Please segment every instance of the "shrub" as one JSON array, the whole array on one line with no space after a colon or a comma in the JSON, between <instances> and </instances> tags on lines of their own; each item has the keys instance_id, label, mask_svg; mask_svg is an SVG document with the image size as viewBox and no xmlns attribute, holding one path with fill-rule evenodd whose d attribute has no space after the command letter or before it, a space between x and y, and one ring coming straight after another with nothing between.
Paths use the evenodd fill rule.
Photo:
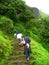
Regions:
<instances>
[{"instance_id":1,"label":"shrub","mask_svg":"<svg viewBox=\"0 0 49 65\"><path fill-rule=\"evenodd\" d=\"M7 33L11 33L11 29L13 28L13 21L10 19L4 16L0 16L0 26L1 30L2 30Z\"/></svg>"},{"instance_id":2,"label":"shrub","mask_svg":"<svg viewBox=\"0 0 49 65\"><path fill-rule=\"evenodd\" d=\"M9 37L5 36L0 30L0 63L3 63L9 56L12 52L12 48L13 48L11 43L13 43L7 38Z\"/></svg>"}]
</instances>

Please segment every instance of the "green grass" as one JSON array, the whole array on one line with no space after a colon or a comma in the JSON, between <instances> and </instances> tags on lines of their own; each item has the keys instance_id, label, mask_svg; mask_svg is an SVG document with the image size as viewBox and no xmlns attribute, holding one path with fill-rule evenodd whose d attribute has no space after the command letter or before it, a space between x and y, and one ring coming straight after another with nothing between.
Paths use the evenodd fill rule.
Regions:
<instances>
[{"instance_id":1,"label":"green grass","mask_svg":"<svg viewBox=\"0 0 49 65\"><path fill-rule=\"evenodd\" d=\"M7 36L5 35L0 31L0 44L6 44L4 45L9 44L9 46L11 42Z\"/></svg>"},{"instance_id":2,"label":"green grass","mask_svg":"<svg viewBox=\"0 0 49 65\"><path fill-rule=\"evenodd\" d=\"M48 15L43 12L40 11L40 16L43 18L47 17Z\"/></svg>"},{"instance_id":3,"label":"green grass","mask_svg":"<svg viewBox=\"0 0 49 65\"><path fill-rule=\"evenodd\" d=\"M31 64L35 63L35 65L49 65L49 53L41 44L43 43L39 43L33 40L32 40L31 44L32 52L31 57L35 59L32 61L31 60Z\"/></svg>"},{"instance_id":4,"label":"green grass","mask_svg":"<svg viewBox=\"0 0 49 65\"><path fill-rule=\"evenodd\" d=\"M36 65L49 65L49 52L41 45L44 43L38 43L40 40L40 36L39 38L37 34L36 36L32 31L28 30L27 30L29 35L31 35L29 36L35 39L32 39L31 44L32 52L31 57L35 59L31 61L30 64L31 65L35 64ZM1 30L0 32L0 60L2 60L2 61L8 58L8 57L12 51L12 46L11 45L12 43L10 39L9 41L9 39ZM13 27L22 33L24 34L22 35L26 34L25 24L24 26L24 24L20 22L21 23L16 23L16 25L17 26ZM0 61L0 65L3 65L5 63L3 62L1 63ZM9 63L9 65L12 65L12 63ZM0 22L1 25L3 23L1 22ZM19 52L16 53L19 54ZM44 16L43 14L42 16ZM1 16L0 15L0 17L1 17ZM4 17L3 16L3 18L4 18ZM2 20L3 20L3 19L2 18ZM11 26L11 25L10 24L10 26ZM5 28L6 28L6 27L5 26ZM8 30L8 29L7 28L7 30ZM45 45L46 44L44 44L44 45ZM2 56L2 54L3 54L3 55ZM38 42L37 42L37 41L38 41Z\"/></svg>"},{"instance_id":5,"label":"green grass","mask_svg":"<svg viewBox=\"0 0 49 65\"><path fill-rule=\"evenodd\" d=\"M0 31L0 65L3 65L5 60L7 59L12 52L12 48L13 48L11 44L12 44L12 43L7 36Z\"/></svg>"}]
</instances>

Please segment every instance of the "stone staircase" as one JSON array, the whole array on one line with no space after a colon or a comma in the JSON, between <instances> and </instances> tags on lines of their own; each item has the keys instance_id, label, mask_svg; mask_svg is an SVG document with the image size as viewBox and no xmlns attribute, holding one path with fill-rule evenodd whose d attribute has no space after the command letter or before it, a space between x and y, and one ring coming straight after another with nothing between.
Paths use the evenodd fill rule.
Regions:
<instances>
[{"instance_id":1,"label":"stone staircase","mask_svg":"<svg viewBox=\"0 0 49 65\"><path fill-rule=\"evenodd\" d=\"M14 49L13 47L13 52L10 56L9 59L6 60L5 64L8 65L29 65L29 61L27 61L25 56L24 53L24 49L21 45L20 47L16 41L15 41L13 45ZM30 59L30 61L31 61L31 60Z\"/></svg>"}]
</instances>

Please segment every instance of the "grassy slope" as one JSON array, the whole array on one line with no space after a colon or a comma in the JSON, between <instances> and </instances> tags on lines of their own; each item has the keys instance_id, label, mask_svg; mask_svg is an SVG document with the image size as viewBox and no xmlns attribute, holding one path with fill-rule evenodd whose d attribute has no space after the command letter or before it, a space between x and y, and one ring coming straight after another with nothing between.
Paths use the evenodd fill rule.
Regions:
<instances>
[{"instance_id":1,"label":"grassy slope","mask_svg":"<svg viewBox=\"0 0 49 65\"><path fill-rule=\"evenodd\" d=\"M9 54L12 53L12 49L11 42L7 36L2 33L2 31L0 31L0 60L3 61L9 57L7 56L11 55ZM2 65L5 63L2 64L2 62L0 62L0 65Z\"/></svg>"},{"instance_id":2,"label":"grassy slope","mask_svg":"<svg viewBox=\"0 0 49 65\"><path fill-rule=\"evenodd\" d=\"M5 35L0 31L0 44L1 42L4 43L2 42L8 43L9 40L7 36Z\"/></svg>"},{"instance_id":3,"label":"grassy slope","mask_svg":"<svg viewBox=\"0 0 49 65\"><path fill-rule=\"evenodd\" d=\"M32 57L36 58L35 59L35 61L34 61L36 65L49 65L49 55L48 51L44 48L43 47L41 44L42 43L39 43L34 40L33 39L31 44L32 50L31 58Z\"/></svg>"},{"instance_id":4,"label":"grassy slope","mask_svg":"<svg viewBox=\"0 0 49 65\"><path fill-rule=\"evenodd\" d=\"M40 16L43 18L47 17L48 15L40 11Z\"/></svg>"},{"instance_id":5,"label":"grassy slope","mask_svg":"<svg viewBox=\"0 0 49 65\"><path fill-rule=\"evenodd\" d=\"M7 36L1 31L0 32L0 45L2 42L2 44L6 43L4 44L9 44L9 46L11 42Z\"/></svg>"},{"instance_id":6,"label":"grassy slope","mask_svg":"<svg viewBox=\"0 0 49 65\"><path fill-rule=\"evenodd\" d=\"M35 60L33 62L37 65L49 65L49 53L41 44L43 43L39 43L34 40L33 39L31 43L32 51L31 57L33 58L34 56ZM7 47L9 49L5 49L5 53L7 51L8 54L9 50L11 50L11 48L10 43L11 43L7 36L5 36L0 30L0 44L3 44L4 48L5 46L6 48L6 44L10 46ZM19 32L22 32L22 30L24 34L25 33L25 29L26 30L22 24L17 23L16 26L18 27L14 27L19 30L21 31ZM39 38L34 34L31 34L32 32L31 33L30 31L31 36L33 35L33 38L36 38L34 37ZM2 52L2 49L0 47L0 52ZM32 65L32 61L31 60L31 65ZM21 28L22 29L20 29L20 28Z\"/></svg>"}]
</instances>

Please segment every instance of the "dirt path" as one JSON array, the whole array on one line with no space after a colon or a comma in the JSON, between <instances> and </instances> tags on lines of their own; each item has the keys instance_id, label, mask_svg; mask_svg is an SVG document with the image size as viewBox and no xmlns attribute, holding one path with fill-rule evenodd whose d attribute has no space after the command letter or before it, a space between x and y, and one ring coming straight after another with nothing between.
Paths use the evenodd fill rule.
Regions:
<instances>
[{"instance_id":1,"label":"dirt path","mask_svg":"<svg viewBox=\"0 0 49 65\"><path fill-rule=\"evenodd\" d=\"M26 58L24 54L24 48L23 47L18 45L17 41L14 41L13 48L14 46L13 51L13 52L10 56L8 60L6 60L6 65L10 65L11 62L11 65L29 65L29 61L26 61ZM30 61L32 60L31 58Z\"/></svg>"}]
</instances>

